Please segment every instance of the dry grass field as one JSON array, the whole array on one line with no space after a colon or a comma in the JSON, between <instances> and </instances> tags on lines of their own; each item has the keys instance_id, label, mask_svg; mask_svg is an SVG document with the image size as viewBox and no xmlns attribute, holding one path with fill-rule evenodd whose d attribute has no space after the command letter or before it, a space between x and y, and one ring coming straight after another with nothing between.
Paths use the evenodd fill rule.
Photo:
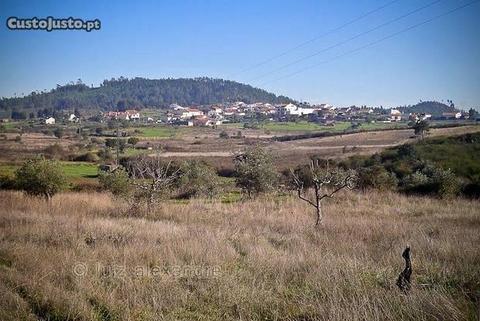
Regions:
<instances>
[{"instance_id":1,"label":"dry grass field","mask_svg":"<svg viewBox=\"0 0 480 321\"><path fill-rule=\"evenodd\" d=\"M341 158L356 155L368 155L380 152L386 148L414 141L412 128L402 130L391 130L364 132L327 137L296 140L284 142L272 141L267 139L250 137L242 138L219 139L218 137L203 136L195 138L190 136L174 139L166 139L159 143L163 150L159 155L172 160L201 159L218 168L232 167L231 162L232 155L241 151L248 145L257 144L266 148L273 154L276 166L281 170L302 164L307 163L313 155L328 158ZM431 129L428 137L450 136L476 132L480 131L480 126L473 125L449 128L437 128Z\"/></svg>"},{"instance_id":2,"label":"dry grass field","mask_svg":"<svg viewBox=\"0 0 480 321\"><path fill-rule=\"evenodd\" d=\"M51 203L25 196L18 192L0 193L0 320L476 320L480 295L480 202L461 199L443 200L375 192L347 192L325 203L326 219L323 227L314 229L311 209L292 196L273 196L229 204L198 199L187 202L167 201L142 216L127 210L127 205L104 194L68 193L55 196ZM406 295L396 288L395 281L404 264L400 254L407 244L412 248L413 272L412 291Z\"/></svg>"}]
</instances>

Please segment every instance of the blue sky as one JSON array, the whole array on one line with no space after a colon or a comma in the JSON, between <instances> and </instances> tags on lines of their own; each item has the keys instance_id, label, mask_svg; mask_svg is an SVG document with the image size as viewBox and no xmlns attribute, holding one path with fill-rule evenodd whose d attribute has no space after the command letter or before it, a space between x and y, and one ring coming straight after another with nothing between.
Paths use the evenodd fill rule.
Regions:
<instances>
[{"instance_id":1,"label":"blue sky","mask_svg":"<svg viewBox=\"0 0 480 321\"><path fill-rule=\"evenodd\" d=\"M50 88L80 78L87 84L97 85L105 79L122 76L151 78L208 76L235 80L263 88L276 93L315 103L326 102L338 105L382 105L386 107L415 103L421 100L453 100L460 108L480 107L480 2L376 45L335 60L332 58L442 13L470 1L445 0L405 18L306 60L273 73L275 69L357 35L427 4L434 0L401 0L357 22L257 68L240 72L316 36L325 33L391 0L321 1L317 0L199 1L19 1L3 0L0 4L0 18L4 21L0 29L0 71L0 96L8 97ZM101 20L102 29L88 33L84 31L12 31L7 29L5 21L10 15L24 18L52 16L58 18L71 17ZM316 63L318 65L291 77L281 78Z\"/></svg>"}]
</instances>

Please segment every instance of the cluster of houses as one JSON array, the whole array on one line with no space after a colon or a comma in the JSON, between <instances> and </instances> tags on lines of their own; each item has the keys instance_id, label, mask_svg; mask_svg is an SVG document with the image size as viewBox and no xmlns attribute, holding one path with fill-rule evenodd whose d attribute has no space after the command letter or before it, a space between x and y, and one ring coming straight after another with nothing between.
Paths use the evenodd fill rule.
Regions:
<instances>
[{"instance_id":1,"label":"cluster of houses","mask_svg":"<svg viewBox=\"0 0 480 321\"><path fill-rule=\"evenodd\" d=\"M133 121L140 120L140 112L136 110L127 110L123 111L111 111L104 113L104 118L111 119L131 120Z\"/></svg>"},{"instance_id":2,"label":"cluster of houses","mask_svg":"<svg viewBox=\"0 0 480 321\"><path fill-rule=\"evenodd\" d=\"M405 114L396 109L371 108L365 106L337 107L327 104L312 105L304 104L297 105L292 103L286 104L273 105L268 103L259 103L247 104L243 102L236 102L234 103L216 104L207 106L195 107L183 107L177 104L172 104L166 114L165 122L172 124L184 124L190 126L209 126L218 125L224 122L229 122L241 120L246 117L258 116L273 121L286 121L301 118L324 125L334 125L336 121L363 121L394 122L424 120L431 119L433 115L424 113L420 114L415 113ZM443 113L441 119L459 119L465 116L459 112L457 113Z\"/></svg>"},{"instance_id":3,"label":"cluster of houses","mask_svg":"<svg viewBox=\"0 0 480 321\"><path fill-rule=\"evenodd\" d=\"M80 118L74 114L73 113L68 116L67 121L71 123L76 123L80 121ZM50 125L55 125L56 123L56 119L53 117L49 117L45 119L45 124Z\"/></svg>"},{"instance_id":4,"label":"cluster of houses","mask_svg":"<svg viewBox=\"0 0 480 321\"><path fill-rule=\"evenodd\" d=\"M427 120L432 119L432 115L424 113L412 113L406 114L397 109L374 108L365 106L337 107L327 104L310 105L306 104L273 104L260 102L249 104L240 101L238 102L188 107L181 106L177 104L171 104L161 117L157 119L142 116L138 110L110 111L103 113L103 118L107 120L117 119L131 121L140 121L192 126L215 126L227 122L233 122L256 118L273 121L288 121L300 118L323 125L332 126L338 121L344 121L393 122ZM433 119L447 119L452 120L465 118L465 114L458 112L445 113ZM70 122L78 122L79 118L73 113L66 119ZM55 124L55 118L49 117L44 122L49 125Z\"/></svg>"},{"instance_id":5,"label":"cluster of houses","mask_svg":"<svg viewBox=\"0 0 480 321\"><path fill-rule=\"evenodd\" d=\"M274 105L267 103L259 103L247 104L243 102L233 102L235 103L217 104L208 106L196 107L183 107L177 104L171 104L165 119L167 123L184 123L190 126L211 126L233 121L240 120L245 117L257 116L261 115L264 119L275 120L285 120L289 118L306 116L318 113L321 109L328 105L316 106L310 106L304 105L298 106L292 103L280 105Z\"/></svg>"}]
</instances>

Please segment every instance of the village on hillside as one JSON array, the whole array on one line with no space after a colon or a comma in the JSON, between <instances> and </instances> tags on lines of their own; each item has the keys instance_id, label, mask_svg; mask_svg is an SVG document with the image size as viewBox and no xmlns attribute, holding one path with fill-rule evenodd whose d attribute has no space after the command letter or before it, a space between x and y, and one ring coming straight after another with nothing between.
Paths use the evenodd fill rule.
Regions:
<instances>
[{"instance_id":1,"label":"village on hillside","mask_svg":"<svg viewBox=\"0 0 480 321\"><path fill-rule=\"evenodd\" d=\"M178 104L172 104L166 109L148 109L148 113L142 109L129 109L121 111L106 111L89 119L97 118L100 122L108 120L121 120L145 123L203 127L220 125L225 123L244 122L251 120L279 122L302 120L326 126L334 126L336 122L342 122L346 121L355 122L381 123L406 122L425 120L475 120L477 116L464 111L455 110L436 114L425 113L405 112L395 108L387 109L380 107L355 106L345 107L336 107L328 104L310 105L305 103L297 104L292 103L284 104L274 104L260 102L249 104L240 101L238 102L196 106L182 106ZM72 122L78 122L81 118L73 112L61 116L63 121ZM44 119L46 125L53 125L59 120L52 116Z\"/></svg>"}]
</instances>

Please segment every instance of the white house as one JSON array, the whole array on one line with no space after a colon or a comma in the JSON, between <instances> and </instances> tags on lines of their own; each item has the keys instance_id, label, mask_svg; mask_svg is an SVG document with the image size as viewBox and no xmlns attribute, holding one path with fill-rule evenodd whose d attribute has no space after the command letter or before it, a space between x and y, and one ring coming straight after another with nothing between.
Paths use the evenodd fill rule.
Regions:
<instances>
[{"instance_id":1,"label":"white house","mask_svg":"<svg viewBox=\"0 0 480 321\"><path fill-rule=\"evenodd\" d=\"M140 113L138 111L134 110L127 110L126 113L127 115L125 119L128 120L139 120L140 118Z\"/></svg>"},{"instance_id":2,"label":"white house","mask_svg":"<svg viewBox=\"0 0 480 321\"><path fill-rule=\"evenodd\" d=\"M68 119L69 122L78 122L79 119L78 118L75 114L72 113L72 115L71 113Z\"/></svg>"},{"instance_id":3,"label":"white house","mask_svg":"<svg viewBox=\"0 0 480 321\"><path fill-rule=\"evenodd\" d=\"M199 116L203 115L203 112L195 108L188 108L188 109L177 111L179 112L178 114L181 119L188 119L197 116Z\"/></svg>"},{"instance_id":4,"label":"white house","mask_svg":"<svg viewBox=\"0 0 480 321\"><path fill-rule=\"evenodd\" d=\"M308 108L299 107L291 103L288 104L284 106L281 106L278 110L279 114L282 115L291 115L300 116L312 114L317 110L313 108Z\"/></svg>"},{"instance_id":5,"label":"white house","mask_svg":"<svg viewBox=\"0 0 480 321\"><path fill-rule=\"evenodd\" d=\"M390 116L390 121L401 121L402 117L402 115L400 111L395 109L391 109Z\"/></svg>"},{"instance_id":6,"label":"white house","mask_svg":"<svg viewBox=\"0 0 480 321\"><path fill-rule=\"evenodd\" d=\"M444 119L460 119L462 116L463 115L459 112L445 112L441 114Z\"/></svg>"},{"instance_id":7,"label":"white house","mask_svg":"<svg viewBox=\"0 0 480 321\"><path fill-rule=\"evenodd\" d=\"M45 124L50 125L56 124L55 123L55 118L51 117L50 117L45 120Z\"/></svg>"},{"instance_id":8,"label":"white house","mask_svg":"<svg viewBox=\"0 0 480 321\"><path fill-rule=\"evenodd\" d=\"M208 112L208 116L212 117L216 117L221 115L223 113L223 109L217 106L212 106Z\"/></svg>"},{"instance_id":9,"label":"white house","mask_svg":"<svg viewBox=\"0 0 480 321\"><path fill-rule=\"evenodd\" d=\"M124 111L110 111L104 114L104 118L115 119L136 120L140 120L140 113L136 110L128 110Z\"/></svg>"},{"instance_id":10,"label":"white house","mask_svg":"<svg viewBox=\"0 0 480 321\"><path fill-rule=\"evenodd\" d=\"M184 107L183 107L175 103L169 105L170 109L177 110L184 110L188 108Z\"/></svg>"}]
</instances>

